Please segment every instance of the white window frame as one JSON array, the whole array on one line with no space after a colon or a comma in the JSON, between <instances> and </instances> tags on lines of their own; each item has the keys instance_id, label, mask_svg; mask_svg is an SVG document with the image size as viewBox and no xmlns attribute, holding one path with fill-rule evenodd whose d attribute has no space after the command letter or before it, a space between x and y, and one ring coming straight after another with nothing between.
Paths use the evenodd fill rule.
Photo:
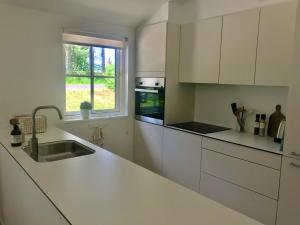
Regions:
<instances>
[{"instance_id":1,"label":"white window frame","mask_svg":"<svg viewBox=\"0 0 300 225\"><path fill-rule=\"evenodd\" d=\"M125 67L124 69L126 57L125 54L125 49L121 48L90 44L69 42L63 42L64 56L65 54L64 44L68 44L79 45L91 47L90 54L90 60L93 61L93 51L91 51L94 47L115 49L115 62L116 64L115 77L99 76L94 76L93 68L93 64L91 61L90 66L91 70L89 75L86 76L82 75L75 75L73 76L67 75L65 68L64 71L64 77L86 77L91 79L91 102L94 108L94 100L93 102L94 95L93 93L94 87L92 87L94 84L94 78L115 78L115 109L100 110L96 110L92 109L91 112L91 118L105 117L108 115L118 115L122 114L121 104L122 92L125 91L123 87L122 80L124 75ZM67 112L66 107L66 98L67 100L66 91L66 79L64 79L64 115L68 117L80 117L80 111L72 112ZM64 63L66 63L65 56L64 58Z\"/></svg>"}]
</instances>

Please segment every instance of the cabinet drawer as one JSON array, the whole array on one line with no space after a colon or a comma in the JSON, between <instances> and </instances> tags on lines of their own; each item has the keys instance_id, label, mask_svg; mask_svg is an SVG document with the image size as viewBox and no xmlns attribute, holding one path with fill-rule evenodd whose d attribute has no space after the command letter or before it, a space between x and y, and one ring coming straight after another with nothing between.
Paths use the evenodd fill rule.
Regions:
<instances>
[{"instance_id":1,"label":"cabinet drawer","mask_svg":"<svg viewBox=\"0 0 300 225\"><path fill-rule=\"evenodd\" d=\"M248 190L214 177L202 172L201 176L200 193L205 196L214 200L235 210L248 216L261 222L266 225L275 225L276 214L277 206L277 201L261 195L252 191Z\"/></svg>"},{"instance_id":2,"label":"cabinet drawer","mask_svg":"<svg viewBox=\"0 0 300 225\"><path fill-rule=\"evenodd\" d=\"M231 156L252 162L259 164L279 170L281 169L281 156L276 154L271 153L262 151L255 149L226 142L213 139L204 137L206 138L203 138L202 147L206 149L211 150L225 154Z\"/></svg>"},{"instance_id":3,"label":"cabinet drawer","mask_svg":"<svg viewBox=\"0 0 300 225\"><path fill-rule=\"evenodd\" d=\"M202 170L212 175L225 180L232 183L248 189L259 193L274 199L278 198L279 181L280 177L280 171L253 163L243 160L232 157L226 155L203 149L202 152Z\"/></svg>"}]
</instances>

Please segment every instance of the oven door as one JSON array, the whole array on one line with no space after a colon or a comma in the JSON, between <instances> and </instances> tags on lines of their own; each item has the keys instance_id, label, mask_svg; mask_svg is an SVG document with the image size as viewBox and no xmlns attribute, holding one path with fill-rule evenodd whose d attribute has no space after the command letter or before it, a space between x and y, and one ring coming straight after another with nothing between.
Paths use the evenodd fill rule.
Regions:
<instances>
[{"instance_id":1,"label":"oven door","mask_svg":"<svg viewBox=\"0 0 300 225\"><path fill-rule=\"evenodd\" d=\"M164 118L164 114L165 96L164 88L148 88L142 87L144 88L136 88L135 91L135 98L136 104L135 111L136 119L139 120L143 121L160 125L163 125Z\"/></svg>"}]
</instances>

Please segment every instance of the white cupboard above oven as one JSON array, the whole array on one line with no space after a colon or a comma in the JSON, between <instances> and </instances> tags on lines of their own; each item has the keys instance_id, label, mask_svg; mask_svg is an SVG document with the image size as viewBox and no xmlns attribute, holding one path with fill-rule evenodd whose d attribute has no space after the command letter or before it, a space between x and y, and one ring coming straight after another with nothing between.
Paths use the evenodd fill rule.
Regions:
<instances>
[{"instance_id":1,"label":"white cupboard above oven","mask_svg":"<svg viewBox=\"0 0 300 225\"><path fill-rule=\"evenodd\" d=\"M136 68L137 76L142 77L164 77L166 68L166 60L167 38L167 26L168 26L166 22L161 23L146 25L141 27L137 29L136 34Z\"/></svg>"}]
</instances>

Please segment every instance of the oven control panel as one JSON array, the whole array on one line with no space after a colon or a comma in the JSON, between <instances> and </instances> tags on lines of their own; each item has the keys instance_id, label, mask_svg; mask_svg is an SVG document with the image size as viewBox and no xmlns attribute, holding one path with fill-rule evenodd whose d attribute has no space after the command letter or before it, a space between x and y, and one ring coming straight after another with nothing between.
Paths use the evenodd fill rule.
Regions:
<instances>
[{"instance_id":1,"label":"oven control panel","mask_svg":"<svg viewBox=\"0 0 300 225\"><path fill-rule=\"evenodd\" d=\"M163 78L136 78L136 87L149 87L156 88L165 87L165 79Z\"/></svg>"}]
</instances>

